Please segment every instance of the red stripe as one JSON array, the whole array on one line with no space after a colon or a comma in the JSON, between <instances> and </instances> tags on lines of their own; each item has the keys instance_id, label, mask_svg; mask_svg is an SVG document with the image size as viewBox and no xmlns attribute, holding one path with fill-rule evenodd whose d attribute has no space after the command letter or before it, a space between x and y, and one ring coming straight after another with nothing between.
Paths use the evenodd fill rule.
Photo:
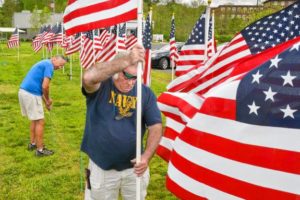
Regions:
<instances>
[{"instance_id":1,"label":"red stripe","mask_svg":"<svg viewBox=\"0 0 300 200\"><path fill-rule=\"evenodd\" d=\"M170 127L166 127L164 133L164 137L169 139L174 140L181 134L179 133Z\"/></svg>"},{"instance_id":2,"label":"red stripe","mask_svg":"<svg viewBox=\"0 0 300 200\"><path fill-rule=\"evenodd\" d=\"M149 55L150 53L149 49L146 49L146 53L144 66L143 75L143 83L149 86L150 82L150 77L151 75L149 67L151 68L151 56Z\"/></svg>"},{"instance_id":3,"label":"red stripe","mask_svg":"<svg viewBox=\"0 0 300 200\"><path fill-rule=\"evenodd\" d=\"M158 155L167 162L169 161L170 157L172 151L171 151L168 149L160 145L159 145L156 151L157 155Z\"/></svg>"},{"instance_id":4,"label":"red stripe","mask_svg":"<svg viewBox=\"0 0 300 200\"><path fill-rule=\"evenodd\" d=\"M284 172L296 174L300 175L300 153L284 150L246 144L234 141L221 137L216 136L212 134L203 132L202 131L194 130L190 127L186 127L180 135L180 139L200 149L207 151L216 155L240 162L245 163L252 165ZM245 137L247 137L247 134L251 134L251 132L245 132ZM231 134L229 133L223 133L226 134Z\"/></svg>"},{"instance_id":5,"label":"red stripe","mask_svg":"<svg viewBox=\"0 0 300 200\"><path fill-rule=\"evenodd\" d=\"M180 56L191 55L204 55L204 50L190 50L186 49L188 50L181 50L180 55Z\"/></svg>"},{"instance_id":6,"label":"red stripe","mask_svg":"<svg viewBox=\"0 0 300 200\"><path fill-rule=\"evenodd\" d=\"M64 24L71 20L75 18L87 15L94 13L99 12L106 10L114 9L114 8L126 3L130 1L128 0L115 0L113 1L109 1L98 3L96 3L92 5L77 9L73 11L72 11L63 17ZM68 9L68 8L69 7L65 8Z\"/></svg>"},{"instance_id":7,"label":"red stripe","mask_svg":"<svg viewBox=\"0 0 300 200\"><path fill-rule=\"evenodd\" d=\"M66 29L66 33L67 35L71 35L80 32L82 32L99 28L106 27L121 23L125 21L133 20L137 18L137 9L133 9L133 10L127 12L120 15L118 15L114 17L106 19L96 21L85 24L75 26L69 29Z\"/></svg>"},{"instance_id":8,"label":"red stripe","mask_svg":"<svg viewBox=\"0 0 300 200\"><path fill-rule=\"evenodd\" d=\"M290 200L288 199L294 200L300 197L299 195L289 193L268 188L263 187L246 182L229 177L219 173L213 171L198 165L182 157L175 151L173 151L171 159L173 164L178 170L197 181L216 189L245 199L270 199L275 200L279 199Z\"/></svg>"},{"instance_id":9,"label":"red stripe","mask_svg":"<svg viewBox=\"0 0 300 200\"><path fill-rule=\"evenodd\" d=\"M208 199L194 194L186 190L179 185L175 182L168 176L166 178L166 186L168 189L170 191L180 199L185 200L205 200Z\"/></svg>"},{"instance_id":10,"label":"red stripe","mask_svg":"<svg viewBox=\"0 0 300 200\"><path fill-rule=\"evenodd\" d=\"M196 65L203 62L203 59L195 60L180 60L180 58L177 62L177 67L179 67L189 65Z\"/></svg>"}]
</instances>

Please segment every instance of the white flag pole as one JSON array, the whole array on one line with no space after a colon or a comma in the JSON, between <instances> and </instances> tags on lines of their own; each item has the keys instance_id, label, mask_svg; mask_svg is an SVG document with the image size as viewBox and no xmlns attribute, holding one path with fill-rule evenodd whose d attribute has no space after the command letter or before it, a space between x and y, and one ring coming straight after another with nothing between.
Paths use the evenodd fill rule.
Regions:
<instances>
[{"instance_id":1,"label":"white flag pole","mask_svg":"<svg viewBox=\"0 0 300 200\"><path fill-rule=\"evenodd\" d=\"M80 59L80 54L83 49L82 32L81 34L80 32L80 36L81 48L79 52L79 65L81 69L80 72L80 86L82 89L82 84L83 72Z\"/></svg>"},{"instance_id":2,"label":"white flag pole","mask_svg":"<svg viewBox=\"0 0 300 200\"><path fill-rule=\"evenodd\" d=\"M72 54L68 57L70 57L70 77L69 75L71 81L72 79Z\"/></svg>"},{"instance_id":3,"label":"white flag pole","mask_svg":"<svg viewBox=\"0 0 300 200\"><path fill-rule=\"evenodd\" d=\"M18 40L19 45L18 43L18 48L17 51L18 49L17 55L18 53L18 63L20 60L20 52L19 54L20 46L20 38L18 26L17 28L16 26L17 30L18 38L19 42Z\"/></svg>"},{"instance_id":4,"label":"white flag pole","mask_svg":"<svg viewBox=\"0 0 300 200\"><path fill-rule=\"evenodd\" d=\"M137 77L137 109L136 114L137 112L136 129L136 163L140 163L141 159L141 110L142 94L141 96L142 88L142 62L138 62ZM143 8L143 2L142 0L138 0L138 44L142 45L142 26ZM141 198L141 178L137 176L136 179L136 200L140 200Z\"/></svg>"}]
</instances>

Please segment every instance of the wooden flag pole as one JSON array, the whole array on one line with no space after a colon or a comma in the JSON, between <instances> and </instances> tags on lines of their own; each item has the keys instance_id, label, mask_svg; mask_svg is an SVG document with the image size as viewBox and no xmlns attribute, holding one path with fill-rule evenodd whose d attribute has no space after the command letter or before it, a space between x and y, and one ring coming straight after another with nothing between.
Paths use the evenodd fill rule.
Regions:
<instances>
[{"instance_id":1,"label":"wooden flag pole","mask_svg":"<svg viewBox=\"0 0 300 200\"><path fill-rule=\"evenodd\" d=\"M141 96L142 88L142 62L138 62L137 77L137 109L136 114L137 112L136 129L136 163L140 163L141 159L141 110L142 94ZM142 0L138 0L138 44L142 45L142 26L143 8L143 2ZM141 198L141 178L137 176L136 179L136 200L140 200Z\"/></svg>"}]
</instances>

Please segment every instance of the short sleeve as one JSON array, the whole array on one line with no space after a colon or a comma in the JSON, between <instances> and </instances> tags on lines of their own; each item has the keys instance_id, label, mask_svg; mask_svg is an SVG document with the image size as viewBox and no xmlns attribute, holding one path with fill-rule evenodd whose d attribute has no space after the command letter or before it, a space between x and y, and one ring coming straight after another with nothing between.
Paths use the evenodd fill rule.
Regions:
<instances>
[{"instance_id":1,"label":"short sleeve","mask_svg":"<svg viewBox=\"0 0 300 200\"><path fill-rule=\"evenodd\" d=\"M158 123L162 123L161 114L157 104L157 100L155 95L154 94L150 89L145 87L145 95L142 96L146 99L144 99L144 106L143 104L144 110L144 115L143 117L147 126L150 126Z\"/></svg>"},{"instance_id":2,"label":"short sleeve","mask_svg":"<svg viewBox=\"0 0 300 200\"><path fill-rule=\"evenodd\" d=\"M51 79L52 79L53 75L53 69L54 71L52 64L50 63L46 63L45 66L44 74L44 78L47 77Z\"/></svg>"}]
</instances>

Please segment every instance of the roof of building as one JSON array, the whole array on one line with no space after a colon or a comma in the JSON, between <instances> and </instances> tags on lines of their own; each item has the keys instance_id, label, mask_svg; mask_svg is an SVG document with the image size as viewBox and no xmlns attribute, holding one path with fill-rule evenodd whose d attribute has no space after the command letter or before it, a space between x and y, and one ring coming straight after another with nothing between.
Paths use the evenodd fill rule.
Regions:
<instances>
[{"instance_id":1,"label":"roof of building","mask_svg":"<svg viewBox=\"0 0 300 200\"><path fill-rule=\"evenodd\" d=\"M23 29L27 29L32 27L30 21L30 17L31 19L32 13L29 11L24 11L20 12L15 12L13 16L13 26L19 27L19 28ZM56 24L58 22L62 22L63 17L63 13L53 13L55 14L51 14L50 19L47 23L48 24Z\"/></svg>"},{"instance_id":2,"label":"roof of building","mask_svg":"<svg viewBox=\"0 0 300 200\"><path fill-rule=\"evenodd\" d=\"M15 30L15 28L11 27L0 27L0 32L14 32ZM25 31L18 29L19 33L24 33Z\"/></svg>"}]
</instances>

